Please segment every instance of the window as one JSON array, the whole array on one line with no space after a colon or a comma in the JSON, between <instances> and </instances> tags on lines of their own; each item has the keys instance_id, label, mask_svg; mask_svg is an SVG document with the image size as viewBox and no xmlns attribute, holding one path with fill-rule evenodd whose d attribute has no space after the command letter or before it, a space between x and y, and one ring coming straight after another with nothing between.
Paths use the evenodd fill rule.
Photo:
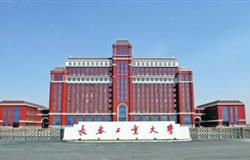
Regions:
<instances>
[{"instance_id":1,"label":"window","mask_svg":"<svg viewBox=\"0 0 250 160\"><path fill-rule=\"evenodd\" d=\"M133 119L134 117L134 121L140 121L140 116L134 116Z\"/></svg>"},{"instance_id":2,"label":"window","mask_svg":"<svg viewBox=\"0 0 250 160\"><path fill-rule=\"evenodd\" d=\"M5 126L7 114L8 112L7 108L3 108L3 126Z\"/></svg>"},{"instance_id":3,"label":"window","mask_svg":"<svg viewBox=\"0 0 250 160\"><path fill-rule=\"evenodd\" d=\"M222 115L223 121L228 122L228 108L226 107L222 107Z\"/></svg>"},{"instance_id":4,"label":"window","mask_svg":"<svg viewBox=\"0 0 250 160\"><path fill-rule=\"evenodd\" d=\"M161 116L161 121L168 121L168 116L164 115L165 116Z\"/></svg>"},{"instance_id":5,"label":"window","mask_svg":"<svg viewBox=\"0 0 250 160\"><path fill-rule=\"evenodd\" d=\"M53 119L53 125L60 125L61 123L61 121L60 116L54 116Z\"/></svg>"},{"instance_id":6,"label":"window","mask_svg":"<svg viewBox=\"0 0 250 160\"><path fill-rule=\"evenodd\" d=\"M230 120L231 124L234 124L234 118L235 118L234 114L233 110L234 112L234 108L232 106L230 109Z\"/></svg>"},{"instance_id":7,"label":"window","mask_svg":"<svg viewBox=\"0 0 250 160\"><path fill-rule=\"evenodd\" d=\"M191 124L191 119L190 115L184 115L183 117L184 121L184 124Z\"/></svg>"},{"instance_id":8,"label":"window","mask_svg":"<svg viewBox=\"0 0 250 160\"><path fill-rule=\"evenodd\" d=\"M11 117L12 109L9 109L8 112L8 124L6 125L10 126Z\"/></svg>"},{"instance_id":9,"label":"window","mask_svg":"<svg viewBox=\"0 0 250 160\"><path fill-rule=\"evenodd\" d=\"M238 124L239 124L239 118L238 107L236 105L235 110L235 123Z\"/></svg>"},{"instance_id":10,"label":"window","mask_svg":"<svg viewBox=\"0 0 250 160\"><path fill-rule=\"evenodd\" d=\"M106 115L108 116L104 116L104 121L112 121L112 116L110 115Z\"/></svg>"},{"instance_id":11,"label":"window","mask_svg":"<svg viewBox=\"0 0 250 160\"><path fill-rule=\"evenodd\" d=\"M61 75L54 75L54 81L62 81L63 80L63 76Z\"/></svg>"},{"instance_id":12,"label":"window","mask_svg":"<svg viewBox=\"0 0 250 160\"><path fill-rule=\"evenodd\" d=\"M174 122L177 123L177 116L175 115L171 116L170 115L170 120L172 121L176 121Z\"/></svg>"},{"instance_id":13,"label":"window","mask_svg":"<svg viewBox=\"0 0 250 160\"><path fill-rule=\"evenodd\" d=\"M93 121L93 116L87 115L86 117L86 121Z\"/></svg>"},{"instance_id":14,"label":"window","mask_svg":"<svg viewBox=\"0 0 250 160\"><path fill-rule=\"evenodd\" d=\"M125 105L120 105L119 108L118 113L119 111L118 117L119 115L119 121L126 121L127 119L127 109Z\"/></svg>"},{"instance_id":15,"label":"window","mask_svg":"<svg viewBox=\"0 0 250 160\"><path fill-rule=\"evenodd\" d=\"M19 122L20 118L20 108L15 108L14 111L14 122Z\"/></svg>"},{"instance_id":16,"label":"window","mask_svg":"<svg viewBox=\"0 0 250 160\"><path fill-rule=\"evenodd\" d=\"M153 116L152 117L152 121L158 121L159 119L160 118L156 115L155 115Z\"/></svg>"},{"instance_id":17,"label":"window","mask_svg":"<svg viewBox=\"0 0 250 160\"><path fill-rule=\"evenodd\" d=\"M73 125L74 123L74 116L67 116L67 125Z\"/></svg>"},{"instance_id":18,"label":"window","mask_svg":"<svg viewBox=\"0 0 250 160\"><path fill-rule=\"evenodd\" d=\"M76 123L80 123L79 122L83 121L83 116L77 116L76 119L77 117L76 122Z\"/></svg>"},{"instance_id":19,"label":"window","mask_svg":"<svg viewBox=\"0 0 250 160\"><path fill-rule=\"evenodd\" d=\"M129 48L118 48L117 51L117 55L128 55L129 54L128 49Z\"/></svg>"},{"instance_id":20,"label":"window","mask_svg":"<svg viewBox=\"0 0 250 160\"><path fill-rule=\"evenodd\" d=\"M144 115L142 120L145 121L150 121L150 116L145 115L145 117Z\"/></svg>"},{"instance_id":21,"label":"window","mask_svg":"<svg viewBox=\"0 0 250 160\"><path fill-rule=\"evenodd\" d=\"M102 121L102 116L98 116L100 115L96 116L96 121Z\"/></svg>"}]
</instances>

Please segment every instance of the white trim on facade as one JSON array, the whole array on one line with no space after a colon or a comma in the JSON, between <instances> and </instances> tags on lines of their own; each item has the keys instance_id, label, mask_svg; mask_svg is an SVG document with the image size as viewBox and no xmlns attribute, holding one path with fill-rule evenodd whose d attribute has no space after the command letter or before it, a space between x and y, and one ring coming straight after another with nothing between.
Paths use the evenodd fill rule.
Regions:
<instances>
[{"instance_id":1,"label":"white trim on facade","mask_svg":"<svg viewBox=\"0 0 250 160\"><path fill-rule=\"evenodd\" d=\"M179 83L193 83L193 81L176 81Z\"/></svg>"},{"instance_id":2,"label":"white trim on facade","mask_svg":"<svg viewBox=\"0 0 250 160\"><path fill-rule=\"evenodd\" d=\"M51 115L112 115L115 113L65 113L67 112L63 113L53 112L48 114Z\"/></svg>"},{"instance_id":3,"label":"white trim on facade","mask_svg":"<svg viewBox=\"0 0 250 160\"><path fill-rule=\"evenodd\" d=\"M112 77L108 76L68 76L66 80L67 83L96 83L100 84L102 83L106 84L108 83L112 83Z\"/></svg>"},{"instance_id":4,"label":"white trim on facade","mask_svg":"<svg viewBox=\"0 0 250 160\"><path fill-rule=\"evenodd\" d=\"M132 81L132 83L147 84L154 84L165 83L170 84L168 83L172 84L175 83L176 79L174 77L170 76L158 76L160 77L152 76L133 76Z\"/></svg>"},{"instance_id":5,"label":"white trim on facade","mask_svg":"<svg viewBox=\"0 0 250 160\"><path fill-rule=\"evenodd\" d=\"M197 114L194 112L183 112L173 113L175 112L169 113L157 113L159 112L151 113L140 113L132 112L128 114L133 115L188 115Z\"/></svg>"},{"instance_id":6,"label":"white trim on facade","mask_svg":"<svg viewBox=\"0 0 250 160\"><path fill-rule=\"evenodd\" d=\"M128 114L131 115L158 115L156 116L161 115L178 115L178 113L140 113L132 112Z\"/></svg>"},{"instance_id":7,"label":"white trim on facade","mask_svg":"<svg viewBox=\"0 0 250 160\"><path fill-rule=\"evenodd\" d=\"M38 116L48 116L50 114L35 114Z\"/></svg>"},{"instance_id":8,"label":"white trim on facade","mask_svg":"<svg viewBox=\"0 0 250 160\"><path fill-rule=\"evenodd\" d=\"M195 113L195 115L200 116L205 115L205 113Z\"/></svg>"},{"instance_id":9,"label":"white trim on facade","mask_svg":"<svg viewBox=\"0 0 250 160\"><path fill-rule=\"evenodd\" d=\"M56 81L52 80L49 82L54 83L64 83L66 81Z\"/></svg>"},{"instance_id":10,"label":"white trim on facade","mask_svg":"<svg viewBox=\"0 0 250 160\"><path fill-rule=\"evenodd\" d=\"M219 119L217 120L208 120L204 121L204 120L200 122L223 122L223 119Z\"/></svg>"},{"instance_id":11,"label":"white trim on facade","mask_svg":"<svg viewBox=\"0 0 250 160\"><path fill-rule=\"evenodd\" d=\"M211 120L201 121L204 122L223 122L223 119L220 119L216 120ZM245 119L239 119L239 122L243 122L247 120ZM230 123L230 122L229 121L229 123Z\"/></svg>"},{"instance_id":12,"label":"white trim on facade","mask_svg":"<svg viewBox=\"0 0 250 160\"><path fill-rule=\"evenodd\" d=\"M176 60L172 60L158 59L157 60L151 59L150 59L133 59L132 66L135 67L177 67L179 66L177 61L176 63Z\"/></svg>"},{"instance_id":13,"label":"white trim on facade","mask_svg":"<svg viewBox=\"0 0 250 160\"><path fill-rule=\"evenodd\" d=\"M188 115L197 114L195 112L178 112L178 115Z\"/></svg>"},{"instance_id":14,"label":"white trim on facade","mask_svg":"<svg viewBox=\"0 0 250 160\"><path fill-rule=\"evenodd\" d=\"M107 58L108 59L93 59L95 58L91 59L78 58L74 59L69 59L65 62L65 66L68 67L112 67L112 60Z\"/></svg>"},{"instance_id":15,"label":"white trim on facade","mask_svg":"<svg viewBox=\"0 0 250 160\"><path fill-rule=\"evenodd\" d=\"M27 123L42 123L40 121L36 121L26 120L21 120L18 122L22 123L20 122Z\"/></svg>"},{"instance_id":16,"label":"white trim on facade","mask_svg":"<svg viewBox=\"0 0 250 160\"><path fill-rule=\"evenodd\" d=\"M120 56L118 57L115 57L111 59L118 60L130 60L134 59L130 57L125 57L129 55L124 55L124 57L120 57L122 55L118 55Z\"/></svg>"},{"instance_id":17,"label":"white trim on facade","mask_svg":"<svg viewBox=\"0 0 250 160\"><path fill-rule=\"evenodd\" d=\"M159 59L161 58L154 60L156 59L134 59L130 57L115 57L111 59L89 59L79 58L73 59L69 59L65 62L65 66L68 67L112 67L113 64L112 59L117 60L132 60L132 67L178 67L179 65L177 61L173 59L163 59L165 58Z\"/></svg>"}]
</instances>

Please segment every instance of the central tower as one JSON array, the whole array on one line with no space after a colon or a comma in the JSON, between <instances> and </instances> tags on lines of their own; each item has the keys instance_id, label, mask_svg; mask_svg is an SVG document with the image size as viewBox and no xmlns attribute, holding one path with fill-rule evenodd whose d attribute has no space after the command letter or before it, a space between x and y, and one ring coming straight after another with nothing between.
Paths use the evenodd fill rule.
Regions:
<instances>
[{"instance_id":1,"label":"central tower","mask_svg":"<svg viewBox=\"0 0 250 160\"><path fill-rule=\"evenodd\" d=\"M115 44L113 44L113 78L112 76L113 82L113 108L112 106L113 114L113 121L128 121L132 120L132 118L130 114L132 111L132 96L133 98L132 91L132 46L127 39L121 39L117 40Z\"/></svg>"}]
</instances>

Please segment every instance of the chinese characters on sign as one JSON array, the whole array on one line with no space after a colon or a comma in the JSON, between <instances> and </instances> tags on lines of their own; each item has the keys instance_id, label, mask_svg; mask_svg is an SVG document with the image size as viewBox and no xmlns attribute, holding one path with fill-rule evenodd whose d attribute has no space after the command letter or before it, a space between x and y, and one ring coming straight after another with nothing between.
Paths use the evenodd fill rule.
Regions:
<instances>
[{"instance_id":1,"label":"chinese characters on sign","mask_svg":"<svg viewBox=\"0 0 250 160\"><path fill-rule=\"evenodd\" d=\"M115 132L118 133L120 133L120 128L117 128Z\"/></svg>"},{"instance_id":2,"label":"chinese characters on sign","mask_svg":"<svg viewBox=\"0 0 250 160\"><path fill-rule=\"evenodd\" d=\"M135 124L134 125L131 130L132 131L132 135L138 135L139 133L139 126ZM82 125L80 129L81 130L78 130L80 136L87 135L87 132L85 128L85 125ZM170 125L167 125L167 132L170 136L171 135L173 134L174 126L172 124L168 124ZM100 134L106 133L106 131L105 131L103 126L101 125L100 124L99 128L98 128L96 133L97 135ZM153 124L150 129L149 127L149 133L157 133L155 134L159 133L159 132ZM116 127L115 133L119 133L121 132L121 128L119 126L117 129Z\"/></svg>"},{"instance_id":3,"label":"chinese characters on sign","mask_svg":"<svg viewBox=\"0 0 250 160\"><path fill-rule=\"evenodd\" d=\"M101 134L105 133L103 126L99 126L98 132L95 134Z\"/></svg>"},{"instance_id":4,"label":"chinese characters on sign","mask_svg":"<svg viewBox=\"0 0 250 160\"><path fill-rule=\"evenodd\" d=\"M138 135L138 130L139 126L134 125L134 127L130 130L133 131L133 135Z\"/></svg>"},{"instance_id":5,"label":"chinese characters on sign","mask_svg":"<svg viewBox=\"0 0 250 160\"><path fill-rule=\"evenodd\" d=\"M149 133L160 133L156 131L154 126L152 126Z\"/></svg>"},{"instance_id":6,"label":"chinese characters on sign","mask_svg":"<svg viewBox=\"0 0 250 160\"><path fill-rule=\"evenodd\" d=\"M86 128L85 130L84 125L82 125L80 130L78 130L80 136L84 135L82 134L86 135L87 133L86 132Z\"/></svg>"},{"instance_id":7,"label":"chinese characters on sign","mask_svg":"<svg viewBox=\"0 0 250 160\"><path fill-rule=\"evenodd\" d=\"M191 140L190 136L189 127L185 126L181 126L173 121L144 121L136 122L138 121L115 122L107 122L103 121L97 122L92 122L82 121L77 124L70 126L64 128L63 140L121 140L156 140L154 139L161 140L171 140L169 139L178 140Z\"/></svg>"},{"instance_id":8,"label":"chinese characters on sign","mask_svg":"<svg viewBox=\"0 0 250 160\"><path fill-rule=\"evenodd\" d=\"M172 124L169 124L167 127L167 131L171 136L173 133L173 129L174 129Z\"/></svg>"}]
</instances>

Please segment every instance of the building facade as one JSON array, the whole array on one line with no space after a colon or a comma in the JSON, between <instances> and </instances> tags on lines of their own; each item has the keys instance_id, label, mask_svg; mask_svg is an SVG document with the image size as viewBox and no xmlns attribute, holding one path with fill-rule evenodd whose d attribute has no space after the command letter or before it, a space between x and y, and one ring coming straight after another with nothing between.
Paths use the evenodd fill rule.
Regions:
<instances>
[{"instance_id":1,"label":"building facade","mask_svg":"<svg viewBox=\"0 0 250 160\"><path fill-rule=\"evenodd\" d=\"M40 105L24 101L10 100L0 101L0 126L13 127L26 127L31 126L44 127L48 127L48 108L45 107Z\"/></svg>"},{"instance_id":2,"label":"building facade","mask_svg":"<svg viewBox=\"0 0 250 160\"><path fill-rule=\"evenodd\" d=\"M197 107L197 112L200 113L201 117L201 122L200 124L205 127L225 126L231 126L246 125L245 109L245 105L241 101L235 100L219 100L217 101L212 102L198 106Z\"/></svg>"},{"instance_id":3,"label":"building facade","mask_svg":"<svg viewBox=\"0 0 250 160\"><path fill-rule=\"evenodd\" d=\"M176 121L177 123L190 125L194 124L194 99L192 73L190 70L180 68L177 61L174 57L166 58L132 58L132 46L128 40L117 40L113 47L113 56L110 58L68 58L64 67L56 67L51 71L49 112L50 122L50 126L59 126L72 125L81 121Z\"/></svg>"}]
</instances>

